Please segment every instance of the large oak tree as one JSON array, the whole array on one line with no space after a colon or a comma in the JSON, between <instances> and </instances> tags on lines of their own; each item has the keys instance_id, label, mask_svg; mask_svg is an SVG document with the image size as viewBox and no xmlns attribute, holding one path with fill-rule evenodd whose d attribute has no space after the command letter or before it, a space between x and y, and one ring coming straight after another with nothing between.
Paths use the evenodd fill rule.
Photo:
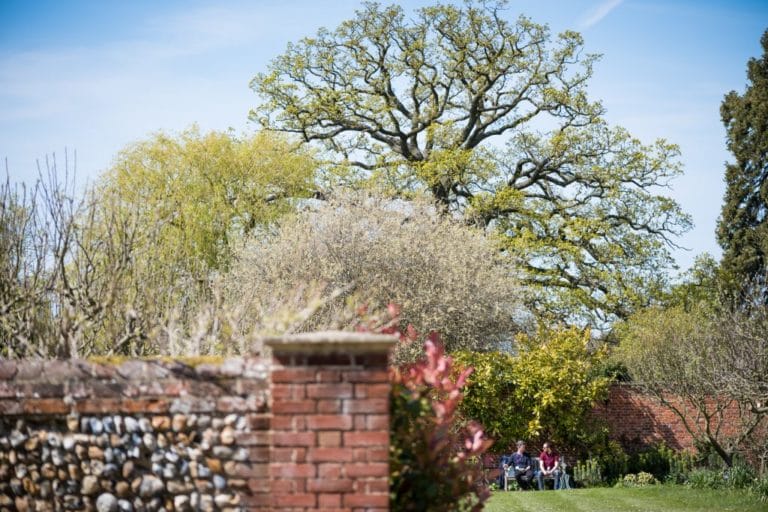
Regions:
<instances>
[{"instance_id":1,"label":"large oak tree","mask_svg":"<svg viewBox=\"0 0 768 512\"><path fill-rule=\"evenodd\" d=\"M307 142L324 146L333 157L335 178L384 186L398 194L427 190L445 211L463 215L468 221L501 232L505 250L524 260L527 284L538 290L534 306L564 320L600 323L625 316L655 292L663 279L663 268L672 264L669 251L677 235L689 228L689 220L676 203L657 191L680 172L677 147L662 140L646 145L603 120L604 107L586 95L596 56L584 54L580 34L568 31L553 39L547 28L524 17L509 22L503 3L467 3L462 7L440 4L419 9L409 18L401 7L366 3L354 18L291 45L271 62L268 70L255 76L251 85L264 101L250 114L267 128L296 134Z\"/></svg>"}]
</instances>

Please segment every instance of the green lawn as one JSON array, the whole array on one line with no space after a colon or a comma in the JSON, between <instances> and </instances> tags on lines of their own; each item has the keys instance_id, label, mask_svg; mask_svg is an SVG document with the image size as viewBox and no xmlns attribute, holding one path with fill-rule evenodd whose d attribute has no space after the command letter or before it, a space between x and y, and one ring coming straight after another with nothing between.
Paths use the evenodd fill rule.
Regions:
<instances>
[{"instance_id":1,"label":"green lawn","mask_svg":"<svg viewBox=\"0 0 768 512\"><path fill-rule=\"evenodd\" d=\"M494 492L484 510L488 512L619 512L629 511L642 512L713 511L764 512L768 511L768 504L760 503L754 496L744 492L726 491L694 490L679 486L664 486L631 489L619 488L598 488L558 491Z\"/></svg>"}]
</instances>

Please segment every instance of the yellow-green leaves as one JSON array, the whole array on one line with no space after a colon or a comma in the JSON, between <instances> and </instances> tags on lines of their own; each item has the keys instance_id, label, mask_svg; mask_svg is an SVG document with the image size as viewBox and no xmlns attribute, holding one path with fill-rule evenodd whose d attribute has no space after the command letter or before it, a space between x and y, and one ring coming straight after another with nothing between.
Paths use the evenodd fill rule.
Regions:
<instances>
[{"instance_id":1,"label":"yellow-green leaves","mask_svg":"<svg viewBox=\"0 0 768 512\"><path fill-rule=\"evenodd\" d=\"M402 7L367 3L349 21L294 44L270 63L269 73L257 75L250 85L263 101L252 117L261 118L270 129L297 134L307 143L320 145L334 156L330 172L338 171L347 185L380 189L405 198L419 191L431 194L443 211L463 215L467 221L496 231L506 238L504 246L516 262L524 262L525 280L537 294L531 305L538 312L569 323L603 328L649 302L673 263L668 250L691 223L676 203L657 192L680 172L677 148L664 141L644 145L624 130L606 125L603 105L588 96L588 83L597 56L584 54L582 36L569 30L553 38L546 27L523 17L511 21L504 2L467 1L460 5L439 4L423 7L408 17Z\"/></svg>"},{"instance_id":2,"label":"yellow-green leaves","mask_svg":"<svg viewBox=\"0 0 768 512\"><path fill-rule=\"evenodd\" d=\"M542 330L535 336L519 335L517 342L518 353L514 355L494 352L481 354L461 352L455 356L458 363L474 367L461 408L466 417L478 420L486 427L486 431L497 440L497 449L504 450L517 439L550 439L560 444L576 445L588 436L590 419L589 414L595 402L603 398L607 392L610 379L602 375L599 370L606 358L604 349L590 350L590 331L569 330Z\"/></svg>"},{"instance_id":3,"label":"yellow-green leaves","mask_svg":"<svg viewBox=\"0 0 768 512\"><path fill-rule=\"evenodd\" d=\"M307 196L312 189L316 164L306 150L298 150L284 137L266 133L240 138L221 132L202 133L193 127L176 136L158 134L124 149L92 192L93 204L88 213L93 217L81 237L91 245L122 248L124 253L108 254L106 249L94 251L98 258L78 258L73 265L101 267L104 275L119 262L120 275L113 274L109 304L105 305L109 314L94 327L93 339L102 344L123 338L127 343L114 347L89 347L93 351L140 353L159 350L174 351L173 346L157 347L157 339L169 344L199 326L204 331L209 320L222 340L227 336L226 327L211 313L220 303L220 298L213 293L211 284L228 268L234 249L246 234L270 223L293 210L297 199ZM197 349L219 342L197 340ZM197 327L189 323L198 312ZM226 351L226 347L216 346L215 350ZM84 278L80 286L90 285Z\"/></svg>"},{"instance_id":4,"label":"yellow-green leaves","mask_svg":"<svg viewBox=\"0 0 768 512\"><path fill-rule=\"evenodd\" d=\"M232 241L292 210L292 199L306 197L312 188L315 165L307 152L295 150L285 138L263 133L241 139L225 133L215 132L202 134L194 127L174 137L161 134L131 146L120 153L113 168L106 174L101 185L101 194L119 208L138 214L144 233L153 233L153 243L164 248L158 253L176 262L173 266L198 265L211 269L226 266Z\"/></svg>"}]
</instances>

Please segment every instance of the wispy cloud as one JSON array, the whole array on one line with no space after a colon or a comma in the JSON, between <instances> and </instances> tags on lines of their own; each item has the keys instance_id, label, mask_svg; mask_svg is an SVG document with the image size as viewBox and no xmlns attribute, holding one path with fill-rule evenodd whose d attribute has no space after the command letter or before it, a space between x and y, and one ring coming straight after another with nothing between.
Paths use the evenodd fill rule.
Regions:
<instances>
[{"instance_id":1,"label":"wispy cloud","mask_svg":"<svg viewBox=\"0 0 768 512\"><path fill-rule=\"evenodd\" d=\"M585 30L594 26L604 19L607 15L620 5L625 0L607 0L585 13L580 22L580 29Z\"/></svg>"}]
</instances>

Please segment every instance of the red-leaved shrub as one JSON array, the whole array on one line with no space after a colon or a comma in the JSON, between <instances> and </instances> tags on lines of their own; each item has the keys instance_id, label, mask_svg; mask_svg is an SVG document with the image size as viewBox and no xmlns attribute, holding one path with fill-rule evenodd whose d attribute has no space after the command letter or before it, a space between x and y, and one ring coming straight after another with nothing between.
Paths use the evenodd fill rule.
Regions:
<instances>
[{"instance_id":1,"label":"red-leaved shrub","mask_svg":"<svg viewBox=\"0 0 768 512\"><path fill-rule=\"evenodd\" d=\"M392 368L390 372L392 385L390 409L390 507L392 511L480 511L490 492L482 483L482 472L479 458L493 443L486 438L480 424L473 422L462 424L457 412L466 380L472 369L468 368L455 374L451 357L445 355L439 336L431 332L425 343L425 359L402 368ZM418 337L413 329L400 334L402 343L414 343Z\"/></svg>"},{"instance_id":2,"label":"red-leaved shrub","mask_svg":"<svg viewBox=\"0 0 768 512\"><path fill-rule=\"evenodd\" d=\"M454 368L453 359L445 354L443 345L437 332L430 332L424 341L424 356L418 362L399 367L390 367L390 380L392 384L390 407L390 509L394 512L405 511L436 512L480 511L491 493L484 484L480 457L493 443L485 436L482 426L474 421L466 422L457 413L467 379L473 368ZM399 319L400 308L396 305L389 304L386 313L370 314L366 306L359 308L357 330L363 332L374 332L397 335L401 341L398 349L412 350L423 339L411 324L401 330Z\"/></svg>"}]
</instances>

